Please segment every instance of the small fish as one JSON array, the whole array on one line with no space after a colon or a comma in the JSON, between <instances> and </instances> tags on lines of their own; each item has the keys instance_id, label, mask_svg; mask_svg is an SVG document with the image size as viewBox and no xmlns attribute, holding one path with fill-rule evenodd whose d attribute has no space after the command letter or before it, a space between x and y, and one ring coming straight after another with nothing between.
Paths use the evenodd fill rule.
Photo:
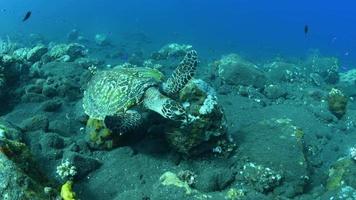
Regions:
<instances>
[{"instance_id":1,"label":"small fish","mask_svg":"<svg viewBox=\"0 0 356 200\"><path fill-rule=\"evenodd\" d=\"M31 16L32 12L30 11L28 11L24 17L22 21L24 22L28 20Z\"/></svg>"},{"instance_id":2,"label":"small fish","mask_svg":"<svg viewBox=\"0 0 356 200\"><path fill-rule=\"evenodd\" d=\"M308 25L306 25L304 26L304 30L305 38L307 36L309 29Z\"/></svg>"}]
</instances>

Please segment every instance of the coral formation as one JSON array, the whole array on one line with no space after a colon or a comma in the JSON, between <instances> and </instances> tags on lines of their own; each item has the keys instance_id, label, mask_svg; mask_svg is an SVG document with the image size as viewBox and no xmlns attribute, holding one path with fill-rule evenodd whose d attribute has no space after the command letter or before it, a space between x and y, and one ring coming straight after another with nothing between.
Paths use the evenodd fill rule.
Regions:
<instances>
[{"instance_id":1,"label":"coral formation","mask_svg":"<svg viewBox=\"0 0 356 200\"><path fill-rule=\"evenodd\" d=\"M280 185L282 181L282 175L274 170L267 167L264 167L260 165L257 165L253 163L248 163L243 166L243 167L242 171L238 174L238 178L239 180L248 182L248 184L252 185L256 190L264 193L268 193L276 187Z\"/></svg>"},{"instance_id":2,"label":"coral formation","mask_svg":"<svg viewBox=\"0 0 356 200\"><path fill-rule=\"evenodd\" d=\"M89 118L91 119L88 119L85 131L86 133L86 139L90 147L96 149L112 149L115 145L116 147L115 142L117 142L117 138L114 138L115 135L113 134L111 130L107 128L102 120L100 120ZM116 136L118 135L117 133Z\"/></svg>"},{"instance_id":3,"label":"coral formation","mask_svg":"<svg viewBox=\"0 0 356 200\"><path fill-rule=\"evenodd\" d=\"M356 184L353 177L356 175L356 163L351 158L347 157L343 157L339 159L330 167L328 177L326 184L326 189L329 190L335 190L345 186L350 186L354 188L356 187Z\"/></svg>"},{"instance_id":4,"label":"coral formation","mask_svg":"<svg viewBox=\"0 0 356 200\"><path fill-rule=\"evenodd\" d=\"M179 97L180 102L185 102L185 108L188 114L189 122L185 127L169 124L166 128L167 133L166 137L172 147L177 150L177 151L186 155L195 155L205 151L213 152L213 149L217 146L223 149L224 153L230 152L232 149L229 147L228 142L223 146L218 145L220 140L227 140L226 129L226 123L223 111L219 104L217 102L217 97L214 89L205 82L199 79L190 81L180 92ZM220 144L224 144L222 141Z\"/></svg>"},{"instance_id":5,"label":"coral formation","mask_svg":"<svg viewBox=\"0 0 356 200\"><path fill-rule=\"evenodd\" d=\"M336 117L340 119L341 117L345 115L347 107L348 97L345 96L341 90L334 88L332 88L328 95L327 102L328 100L328 107L331 113L333 113Z\"/></svg>"},{"instance_id":6,"label":"coral formation","mask_svg":"<svg viewBox=\"0 0 356 200\"><path fill-rule=\"evenodd\" d=\"M67 160L63 161L62 161L60 165L57 166L56 171L57 174L61 179L66 180L71 180L77 173L76 167L71 163Z\"/></svg>"},{"instance_id":7,"label":"coral formation","mask_svg":"<svg viewBox=\"0 0 356 200\"><path fill-rule=\"evenodd\" d=\"M72 186L73 188L73 182L71 181L67 181L66 183L62 185L60 194L62 199L65 200L74 200L76 199L76 195L74 191L73 193Z\"/></svg>"}]
</instances>

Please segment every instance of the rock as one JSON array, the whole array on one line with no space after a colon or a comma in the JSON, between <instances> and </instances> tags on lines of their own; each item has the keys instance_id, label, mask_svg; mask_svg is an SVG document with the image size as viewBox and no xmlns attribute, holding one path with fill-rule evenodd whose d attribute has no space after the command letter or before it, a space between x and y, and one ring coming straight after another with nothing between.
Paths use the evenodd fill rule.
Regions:
<instances>
[{"instance_id":1,"label":"rock","mask_svg":"<svg viewBox=\"0 0 356 200\"><path fill-rule=\"evenodd\" d=\"M275 85L271 84L267 86L264 89L264 94L265 94L267 98L275 100L276 99L285 97L287 93L285 89L281 86L279 85Z\"/></svg>"},{"instance_id":2,"label":"rock","mask_svg":"<svg viewBox=\"0 0 356 200\"><path fill-rule=\"evenodd\" d=\"M16 199L27 200L39 200L50 199L54 197L45 195L43 189L45 184L48 184L45 179L39 171L37 166L34 162L30 151L25 144L17 141L4 138L0 138L0 193L1 199L8 200Z\"/></svg>"},{"instance_id":3,"label":"rock","mask_svg":"<svg viewBox=\"0 0 356 200\"><path fill-rule=\"evenodd\" d=\"M111 45L111 43L108 37L106 36L108 35L102 34L96 34L94 39L96 44L100 46L106 46Z\"/></svg>"},{"instance_id":4,"label":"rock","mask_svg":"<svg viewBox=\"0 0 356 200\"><path fill-rule=\"evenodd\" d=\"M41 69L40 69L42 65L42 63L40 62L36 62L32 64L29 69L29 76L32 77L39 77L41 74Z\"/></svg>"},{"instance_id":5,"label":"rock","mask_svg":"<svg viewBox=\"0 0 356 200\"><path fill-rule=\"evenodd\" d=\"M61 120L54 120L49 123L49 130L60 134L60 135L68 137L72 135L73 134L73 130L71 124L70 119L65 119Z\"/></svg>"},{"instance_id":6,"label":"rock","mask_svg":"<svg viewBox=\"0 0 356 200\"><path fill-rule=\"evenodd\" d=\"M49 121L47 117L48 116L46 116L42 114L39 114L27 119L26 119L22 122L20 126L23 131L28 132L39 130L45 131L45 133L48 129L49 125Z\"/></svg>"},{"instance_id":7,"label":"rock","mask_svg":"<svg viewBox=\"0 0 356 200\"><path fill-rule=\"evenodd\" d=\"M317 54L315 55L311 55L308 59L305 64L305 68L313 70L310 72L313 72L319 74L327 84L334 84L338 82L339 80L339 63L337 58L333 57L324 57Z\"/></svg>"},{"instance_id":8,"label":"rock","mask_svg":"<svg viewBox=\"0 0 356 200\"><path fill-rule=\"evenodd\" d=\"M191 50L192 48L192 46L191 45L183 44L172 43L164 46L157 52L152 55L152 59L157 60L167 59L169 57L181 57L185 55L187 51Z\"/></svg>"},{"instance_id":9,"label":"rock","mask_svg":"<svg viewBox=\"0 0 356 200\"><path fill-rule=\"evenodd\" d=\"M63 157L64 160L67 160L75 166L77 170L76 178L80 179L78 180L86 178L87 175L92 172L99 168L101 165L101 163L97 160L90 157L73 152L66 152Z\"/></svg>"},{"instance_id":10,"label":"rock","mask_svg":"<svg viewBox=\"0 0 356 200\"><path fill-rule=\"evenodd\" d=\"M251 171L256 175L260 174L261 175L268 171L272 172L271 175L275 176L278 174L282 174L283 178L282 182L269 182L268 179L260 180L263 176L253 177L258 184L254 184L249 181L245 183L255 188L255 190L260 191L264 189L263 185L267 186L270 193L272 189L274 193L282 194L287 197L292 197L302 193L307 183L309 173L306 159L304 153L305 152L303 139L304 135L303 131L299 128L293 125L291 119L272 119L270 120L266 120L243 127L241 129L237 135L236 141L241 143L236 144L239 146L239 157L245 157L258 169ZM252 170L248 170L248 171L243 170L237 174L243 175ZM268 175L265 177L272 177Z\"/></svg>"},{"instance_id":11,"label":"rock","mask_svg":"<svg viewBox=\"0 0 356 200\"><path fill-rule=\"evenodd\" d=\"M13 56L17 59L19 60L23 60L27 59L27 56L28 52L32 49L28 48L20 48L18 49L13 52Z\"/></svg>"},{"instance_id":12,"label":"rock","mask_svg":"<svg viewBox=\"0 0 356 200\"><path fill-rule=\"evenodd\" d=\"M25 90L27 94L28 93L32 93L41 94L42 92L42 87L38 85L34 84L30 84L32 85L28 85Z\"/></svg>"},{"instance_id":13,"label":"rock","mask_svg":"<svg viewBox=\"0 0 356 200\"><path fill-rule=\"evenodd\" d=\"M351 200L356 199L356 189L348 185L343 185L343 186L338 188L334 190L329 191L325 193L321 196L320 195L319 199L326 199L333 200L331 199L344 200Z\"/></svg>"},{"instance_id":14,"label":"rock","mask_svg":"<svg viewBox=\"0 0 356 200\"><path fill-rule=\"evenodd\" d=\"M348 157L344 157L339 159L333 164L329 170L329 176L326 185L326 189L330 191L330 190L334 190L339 189L346 185L351 187L356 188L356 182L354 178L356 174L356 165L355 161Z\"/></svg>"},{"instance_id":15,"label":"rock","mask_svg":"<svg viewBox=\"0 0 356 200\"><path fill-rule=\"evenodd\" d=\"M224 190L235 180L235 176L232 172L231 170L224 168L217 168L208 171L204 171L200 174L197 177L197 182L196 180L195 188L199 190L199 191L210 192L220 191Z\"/></svg>"},{"instance_id":16,"label":"rock","mask_svg":"<svg viewBox=\"0 0 356 200\"><path fill-rule=\"evenodd\" d=\"M54 97L58 95L58 91L57 90L54 86L50 85L44 85L42 90L42 94L47 97Z\"/></svg>"},{"instance_id":17,"label":"rock","mask_svg":"<svg viewBox=\"0 0 356 200\"><path fill-rule=\"evenodd\" d=\"M4 154L0 150L0 189L1 199L6 200L13 200L17 199L26 200L41 200L48 199L47 195L45 195L43 190L44 186L26 174L12 161Z\"/></svg>"},{"instance_id":18,"label":"rock","mask_svg":"<svg viewBox=\"0 0 356 200\"><path fill-rule=\"evenodd\" d=\"M263 88L267 83L267 79L263 72L257 66L250 62L242 58L236 54L228 54L230 55L223 56L220 60L216 61L215 66L217 67L217 71L218 77L220 77L223 82L227 84L236 86L240 85L247 86L252 86L258 88Z\"/></svg>"},{"instance_id":19,"label":"rock","mask_svg":"<svg viewBox=\"0 0 356 200\"><path fill-rule=\"evenodd\" d=\"M92 58L86 57L81 57L83 58L79 58L75 60L75 63L82 67L83 69L87 69L93 66L98 66L104 64L104 61Z\"/></svg>"},{"instance_id":20,"label":"rock","mask_svg":"<svg viewBox=\"0 0 356 200\"><path fill-rule=\"evenodd\" d=\"M56 61L58 59L60 60L64 58L64 56L68 56L70 57L64 60L68 61L68 62L76 60L77 58L84 57L87 53L87 51L83 45L76 43L72 43L68 44L59 44L52 47L47 54L52 61Z\"/></svg>"},{"instance_id":21,"label":"rock","mask_svg":"<svg viewBox=\"0 0 356 200\"><path fill-rule=\"evenodd\" d=\"M41 58L46 52L47 54L48 48L43 45L39 45L35 47L30 50L27 54L27 60L31 62L36 62L40 60L41 60Z\"/></svg>"},{"instance_id":22,"label":"rock","mask_svg":"<svg viewBox=\"0 0 356 200\"><path fill-rule=\"evenodd\" d=\"M239 183L244 182L248 184L253 186L253 188L259 192L268 194L266 193L273 191L277 186L281 185L282 181L282 175L270 168L259 165L249 162L243 166L242 170L237 174L237 178Z\"/></svg>"},{"instance_id":23,"label":"rock","mask_svg":"<svg viewBox=\"0 0 356 200\"><path fill-rule=\"evenodd\" d=\"M355 88L356 84L356 69L351 69L353 70L346 71L348 72L340 73L340 82L345 84L346 85L354 86Z\"/></svg>"},{"instance_id":24,"label":"rock","mask_svg":"<svg viewBox=\"0 0 356 200\"><path fill-rule=\"evenodd\" d=\"M198 199L202 198L203 199L204 194L203 194L196 190L192 188L185 182L179 179L179 178L175 173L168 171L167 170L160 178L158 183L154 186L154 190L153 194L152 199L159 199L166 200L173 199L171 200L188 199ZM169 194L171 195L166 195Z\"/></svg>"},{"instance_id":25,"label":"rock","mask_svg":"<svg viewBox=\"0 0 356 200\"><path fill-rule=\"evenodd\" d=\"M85 70L78 64L74 62L69 62L65 63L59 62L50 62L45 64L40 68L45 77L46 76L66 77L68 78L71 77L76 77L76 76L80 77L80 75L84 73Z\"/></svg>"},{"instance_id":26,"label":"rock","mask_svg":"<svg viewBox=\"0 0 356 200\"><path fill-rule=\"evenodd\" d=\"M55 133L45 133L41 138L39 142L41 146L41 148L45 151L49 150L49 148L60 149L64 148L65 144L65 142L63 138L57 134Z\"/></svg>"},{"instance_id":27,"label":"rock","mask_svg":"<svg viewBox=\"0 0 356 200\"><path fill-rule=\"evenodd\" d=\"M17 127L9 122L5 120L1 119L0 120L0 141L4 138L15 141L22 141L22 135L21 131L19 127Z\"/></svg>"},{"instance_id":28,"label":"rock","mask_svg":"<svg viewBox=\"0 0 356 200\"><path fill-rule=\"evenodd\" d=\"M24 102L33 103L42 102L46 100L47 98L41 94L31 93L27 93L25 94L21 97L21 101Z\"/></svg>"},{"instance_id":29,"label":"rock","mask_svg":"<svg viewBox=\"0 0 356 200\"><path fill-rule=\"evenodd\" d=\"M338 89L332 88L328 95L327 102L328 100L328 107L331 113L332 113L339 119L343 117L341 116L344 116L346 112L348 100L348 97L345 96L342 91Z\"/></svg>"},{"instance_id":30,"label":"rock","mask_svg":"<svg viewBox=\"0 0 356 200\"><path fill-rule=\"evenodd\" d=\"M83 106L82 100L78 101L75 105L72 116L74 116L73 119L74 120L79 122L84 125L86 124L88 119L88 115L86 115L84 111Z\"/></svg>"},{"instance_id":31,"label":"rock","mask_svg":"<svg viewBox=\"0 0 356 200\"><path fill-rule=\"evenodd\" d=\"M267 63L264 67L266 70L266 75L270 81L281 82L293 82L303 76L304 72L299 67L294 64L282 61L273 61L275 62Z\"/></svg>"},{"instance_id":32,"label":"rock","mask_svg":"<svg viewBox=\"0 0 356 200\"><path fill-rule=\"evenodd\" d=\"M78 29L73 29L67 34L67 38L69 42L70 41L72 42L78 40L78 39L80 35Z\"/></svg>"},{"instance_id":33,"label":"rock","mask_svg":"<svg viewBox=\"0 0 356 200\"><path fill-rule=\"evenodd\" d=\"M188 120L191 122L182 128L179 124L171 124L171 122L165 123L166 138L170 145L177 151L183 154L191 156L200 154L204 152L212 152L213 148L218 147L221 151L218 152L224 154L230 152L229 143L227 140L227 126L225 116L217 98L215 90L205 82L199 79L200 80L192 80L180 91L179 98L179 102L182 102L188 114Z\"/></svg>"},{"instance_id":34,"label":"rock","mask_svg":"<svg viewBox=\"0 0 356 200\"><path fill-rule=\"evenodd\" d=\"M57 98L56 98L54 99L53 99L46 101L41 104L41 108L43 111L50 112L54 112L58 110L62 105L63 101Z\"/></svg>"}]
</instances>

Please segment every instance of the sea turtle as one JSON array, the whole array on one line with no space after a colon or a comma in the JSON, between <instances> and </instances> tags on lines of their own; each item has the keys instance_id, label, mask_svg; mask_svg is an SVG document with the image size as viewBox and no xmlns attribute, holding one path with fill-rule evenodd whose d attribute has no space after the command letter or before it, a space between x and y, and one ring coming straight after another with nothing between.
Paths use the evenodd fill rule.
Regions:
<instances>
[{"instance_id":1,"label":"sea turtle","mask_svg":"<svg viewBox=\"0 0 356 200\"><path fill-rule=\"evenodd\" d=\"M173 72L173 74L163 83L164 75L157 69L143 67L117 68L109 70L105 70L97 72L90 81L87 88L84 93L83 102L83 107L86 114L92 119L101 120L109 123L114 118L115 120L120 119L121 123L121 128L123 132L130 128L134 127L141 118L139 113L129 109L136 105L143 105L144 108L154 111L166 118L173 120L187 122L187 116L183 107L177 102L169 97L174 97L186 84L194 75L198 62L197 54L195 50L191 50L186 53L184 58Z\"/></svg>"}]
</instances>

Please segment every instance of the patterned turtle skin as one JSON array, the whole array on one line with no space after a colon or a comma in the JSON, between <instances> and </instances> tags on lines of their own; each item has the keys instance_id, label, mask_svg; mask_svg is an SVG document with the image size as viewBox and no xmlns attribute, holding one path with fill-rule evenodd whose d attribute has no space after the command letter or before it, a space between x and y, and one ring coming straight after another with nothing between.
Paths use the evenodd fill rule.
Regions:
<instances>
[{"instance_id":1,"label":"patterned turtle skin","mask_svg":"<svg viewBox=\"0 0 356 200\"><path fill-rule=\"evenodd\" d=\"M186 114L184 109L179 103L164 95L173 96L177 94L194 75L198 62L196 50L192 50L187 52L184 58L165 83L162 83L164 76L158 69L140 67L130 68L120 68L101 71L96 73L89 83L83 98L83 107L85 112L90 118L104 121L107 116L116 116L122 118L126 111L138 104L143 103L144 107L160 114L166 118L178 121L186 121ZM127 113L125 118L129 118L132 114ZM126 119L131 123L132 119ZM160 87L164 94L161 94ZM134 114L133 118L138 118Z\"/></svg>"},{"instance_id":2,"label":"patterned turtle skin","mask_svg":"<svg viewBox=\"0 0 356 200\"><path fill-rule=\"evenodd\" d=\"M158 70L150 68L137 67L135 68L120 68L101 71L96 73L89 83L83 98L83 107L86 114L91 118L100 120L104 120L106 116L112 116L120 112L124 112L133 106L140 103L145 92L150 87L155 86L163 80L163 74Z\"/></svg>"}]
</instances>

